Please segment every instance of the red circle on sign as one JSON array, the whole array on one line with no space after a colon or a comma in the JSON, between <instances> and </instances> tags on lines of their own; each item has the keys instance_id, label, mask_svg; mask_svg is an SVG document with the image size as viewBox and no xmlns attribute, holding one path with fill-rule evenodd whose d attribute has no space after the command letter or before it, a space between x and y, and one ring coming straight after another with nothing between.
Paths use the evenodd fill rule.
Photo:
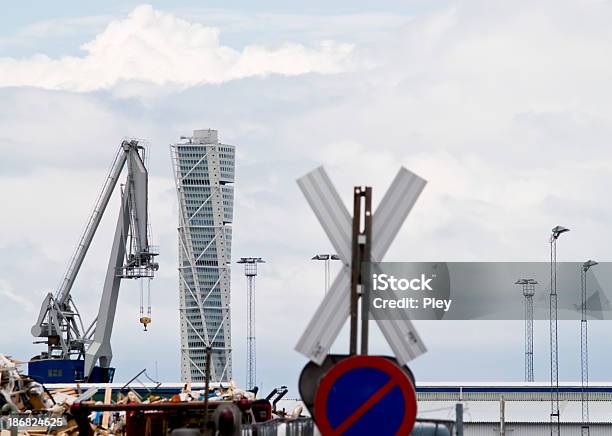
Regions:
<instances>
[{"instance_id":1,"label":"red circle on sign","mask_svg":"<svg viewBox=\"0 0 612 436\"><path fill-rule=\"evenodd\" d=\"M315 410L315 418L317 426L324 436L339 436L347 430L343 427L348 427L358 420L360 416L349 417L343 424L334 429L329 422L327 414L327 399L334 384L341 376L354 369L361 368L372 368L377 369L389 375L390 381L386 384L392 386L381 397L387 393L396 386L400 388L406 407L406 411L396 435L409 435L415 424L417 412L417 403L415 391L412 383L405 372L389 359L379 356L356 355L345 359L338 363L327 372L320 382L314 402ZM352 422L346 423L352 418ZM375 400L374 395L371 399Z\"/></svg>"}]
</instances>

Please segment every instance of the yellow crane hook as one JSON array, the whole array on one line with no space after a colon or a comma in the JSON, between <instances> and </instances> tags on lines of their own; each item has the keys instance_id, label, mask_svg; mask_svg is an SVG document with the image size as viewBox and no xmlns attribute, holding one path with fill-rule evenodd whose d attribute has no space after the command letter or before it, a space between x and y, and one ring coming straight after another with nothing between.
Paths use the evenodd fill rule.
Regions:
<instances>
[{"instance_id":1,"label":"yellow crane hook","mask_svg":"<svg viewBox=\"0 0 612 436\"><path fill-rule=\"evenodd\" d=\"M144 328L144 331L147 331L147 325L151 323L151 318L148 316L141 316L140 319L140 323L143 324Z\"/></svg>"}]
</instances>

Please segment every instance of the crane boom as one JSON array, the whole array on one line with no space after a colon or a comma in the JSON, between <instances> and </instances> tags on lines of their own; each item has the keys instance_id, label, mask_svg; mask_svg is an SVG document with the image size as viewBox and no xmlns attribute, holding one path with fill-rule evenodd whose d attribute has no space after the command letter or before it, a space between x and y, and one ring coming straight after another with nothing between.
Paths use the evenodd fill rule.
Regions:
<instances>
[{"instance_id":1,"label":"crane boom","mask_svg":"<svg viewBox=\"0 0 612 436\"><path fill-rule=\"evenodd\" d=\"M116 155L110 172L106 180L92 212L67 269L64 277L57 291L55 299L61 304L64 304L69 297L72 287L80 269L111 197L126 161L127 157L123 147L121 147Z\"/></svg>"}]
</instances>

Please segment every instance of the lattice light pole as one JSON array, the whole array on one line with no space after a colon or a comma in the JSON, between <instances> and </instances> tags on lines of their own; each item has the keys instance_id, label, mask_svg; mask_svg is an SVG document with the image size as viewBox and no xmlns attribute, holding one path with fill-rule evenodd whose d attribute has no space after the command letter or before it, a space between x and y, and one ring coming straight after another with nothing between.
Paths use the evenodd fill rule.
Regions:
<instances>
[{"instance_id":1,"label":"lattice light pole","mask_svg":"<svg viewBox=\"0 0 612 436\"><path fill-rule=\"evenodd\" d=\"M244 270L247 281L247 374L246 385L247 389L253 389L256 385L256 346L255 323L255 279L257 275L257 264L266 262L260 258L250 257L241 257L237 263L244 264Z\"/></svg>"},{"instance_id":2,"label":"lattice light pole","mask_svg":"<svg viewBox=\"0 0 612 436\"><path fill-rule=\"evenodd\" d=\"M551 382L551 412L550 416L551 428L551 435L557 436L560 435L559 386L558 373L559 369L558 356L558 318L557 295L557 249L556 251L557 240L561 234L570 230L561 226L556 226L552 231L550 238L550 302L550 360Z\"/></svg>"},{"instance_id":3,"label":"lattice light pole","mask_svg":"<svg viewBox=\"0 0 612 436\"><path fill-rule=\"evenodd\" d=\"M522 286L522 293L525 299L525 369L525 382L534 382L534 364L533 341L533 322L534 318L533 309L533 298L535 294L535 285L539 283L533 279L519 279L514 283Z\"/></svg>"},{"instance_id":4,"label":"lattice light pole","mask_svg":"<svg viewBox=\"0 0 612 436\"><path fill-rule=\"evenodd\" d=\"M581 321L581 392L582 418L582 427L581 429L582 435L589 435L589 416L588 393L588 341L587 318L587 273L590 268L598 264L597 262L590 260L583 264L581 271L581 310L582 314Z\"/></svg>"}]
</instances>

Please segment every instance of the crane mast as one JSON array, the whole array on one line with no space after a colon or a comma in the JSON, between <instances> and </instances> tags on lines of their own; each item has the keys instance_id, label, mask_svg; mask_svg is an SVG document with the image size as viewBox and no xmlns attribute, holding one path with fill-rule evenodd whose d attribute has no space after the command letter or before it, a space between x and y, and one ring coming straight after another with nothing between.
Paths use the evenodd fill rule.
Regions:
<instances>
[{"instance_id":1,"label":"crane mast","mask_svg":"<svg viewBox=\"0 0 612 436\"><path fill-rule=\"evenodd\" d=\"M112 358L110 341L121 279L152 278L159 265L153 259L158 253L157 248L149 244L148 225L148 174L145 164L145 148L136 140L123 140L92 212L62 280L55 294L49 292L43 301L39 315L31 330L34 338L44 338L42 342L47 344L47 351L36 357L30 364L30 371L51 375L57 361L78 361L83 369L77 364L75 379L88 379L98 363L103 370L109 368ZM71 291L90 246L123 170L127 166L127 179L121 190L121 207L115 231L98 314L86 330L72 297Z\"/></svg>"}]
</instances>

